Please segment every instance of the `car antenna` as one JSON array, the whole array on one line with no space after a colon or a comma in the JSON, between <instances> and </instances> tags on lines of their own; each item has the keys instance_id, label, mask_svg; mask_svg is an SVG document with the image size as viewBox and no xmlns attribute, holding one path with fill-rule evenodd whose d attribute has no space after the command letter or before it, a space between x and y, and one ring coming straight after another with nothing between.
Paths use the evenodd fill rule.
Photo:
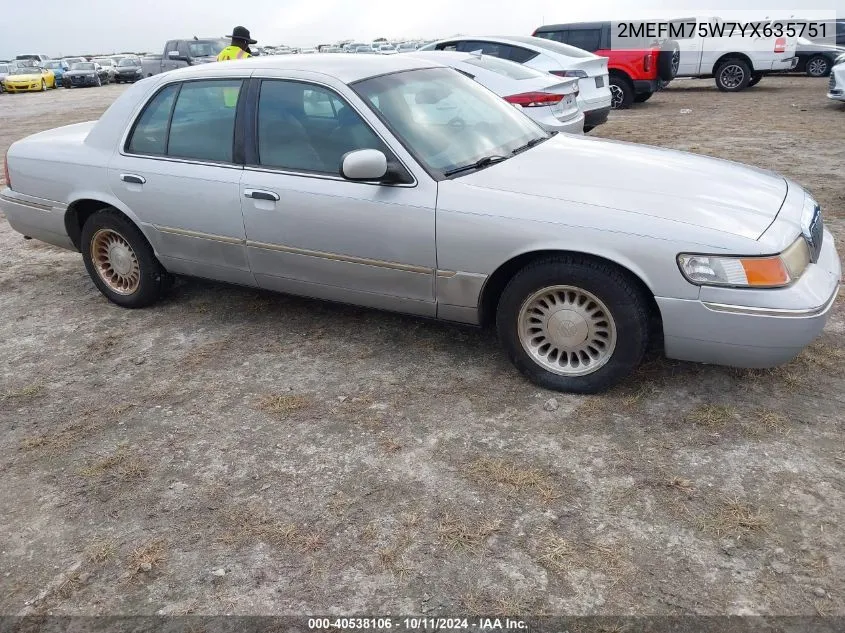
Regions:
<instances>
[{"instance_id":1,"label":"car antenna","mask_svg":"<svg viewBox=\"0 0 845 633\"><path fill-rule=\"evenodd\" d=\"M194 41L198 41L198 37L197 36L193 36Z\"/></svg>"}]
</instances>

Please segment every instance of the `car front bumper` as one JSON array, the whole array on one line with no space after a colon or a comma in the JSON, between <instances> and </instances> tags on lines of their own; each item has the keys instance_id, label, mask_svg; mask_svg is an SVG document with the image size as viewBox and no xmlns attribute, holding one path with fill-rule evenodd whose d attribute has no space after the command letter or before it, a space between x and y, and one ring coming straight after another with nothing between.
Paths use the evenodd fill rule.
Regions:
<instances>
[{"instance_id":1,"label":"car front bumper","mask_svg":"<svg viewBox=\"0 0 845 633\"><path fill-rule=\"evenodd\" d=\"M786 363L796 356L822 332L837 298L841 279L841 266L832 235L825 230L823 246L818 263L811 265L799 280L788 288L768 290L731 290L734 296L740 297L745 293L755 293L755 301L749 301L766 307L711 301L707 297L691 300L655 297L662 316L666 357L674 359L746 368L768 368Z\"/></svg>"},{"instance_id":2,"label":"car front bumper","mask_svg":"<svg viewBox=\"0 0 845 633\"><path fill-rule=\"evenodd\" d=\"M16 82L12 83L7 81L5 84L5 90L10 93L21 92L40 91L42 87L40 82Z\"/></svg>"}]
</instances>

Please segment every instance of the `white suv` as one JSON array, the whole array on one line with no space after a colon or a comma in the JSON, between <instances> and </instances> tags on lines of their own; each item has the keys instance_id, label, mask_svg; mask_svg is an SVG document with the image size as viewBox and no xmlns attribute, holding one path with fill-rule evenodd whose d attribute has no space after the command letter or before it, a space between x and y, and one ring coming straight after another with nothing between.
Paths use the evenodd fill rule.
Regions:
<instances>
[{"instance_id":1,"label":"white suv","mask_svg":"<svg viewBox=\"0 0 845 633\"><path fill-rule=\"evenodd\" d=\"M479 51L485 55L502 58L519 63L531 68L563 77L579 77L578 106L585 116L584 133L605 122L612 106L608 72L608 59L565 44L541 38L528 36L480 37L459 37L432 43L420 49L421 51L436 50L456 51L470 53Z\"/></svg>"}]
</instances>

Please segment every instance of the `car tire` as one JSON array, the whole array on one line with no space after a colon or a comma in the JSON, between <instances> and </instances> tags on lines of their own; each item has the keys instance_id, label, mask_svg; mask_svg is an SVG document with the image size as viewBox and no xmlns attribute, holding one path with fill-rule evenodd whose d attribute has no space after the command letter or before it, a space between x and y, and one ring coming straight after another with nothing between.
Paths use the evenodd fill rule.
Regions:
<instances>
[{"instance_id":1,"label":"car tire","mask_svg":"<svg viewBox=\"0 0 845 633\"><path fill-rule=\"evenodd\" d=\"M742 59L727 59L719 64L715 73L715 79L717 88L721 91L726 92L738 92L747 88L752 78L752 71L748 64Z\"/></svg>"},{"instance_id":2,"label":"car tire","mask_svg":"<svg viewBox=\"0 0 845 633\"><path fill-rule=\"evenodd\" d=\"M811 77L825 77L829 75L831 70L831 64L829 59L823 55L815 55L807 61L805 66L807 75Z\"/></svg>"},{"instance_id":3,"label":"car tire","mask_svg":"<svg viewBox=\"0 0 845 633\"><path fill-rule=\"evenodd\" d=\"M140 230L126 217L111 209L106 208L92 214L84 224L81 237L81 247L84 263L88 273L98 290L112 302L122 307L133 309L146 307L156 302L172 282L169 275L156 258L152 248Z\"/></svg>"},{"instance_id":4,"label":"car tire","mask_svg":"<svg viewBox=\"0 0 845 633\"><path fill-rule=\"evenodd\" d=\"M96 87L101 87L102 85L102 80L100 76L98 74L97 76L96 83Z\"/></svg>"},{"instance_id":5,"label":"car tire","mask_svg":"<svg viewBox=\"0 0 845 633\"><path fill-rule=\"evenodd\" d=\"M47 90L47 84L45 79L42 79L41 86L41 90L42 92L46 92Z\"/></svg>"},{"instance_id":6,"label":"car tire","mask_svg":"<svg viewBox=\"0 0 845 633\"><path fill-rule=\"evenodd\" d=\"M634 90L632 82L628 78L618 74L612 74L610 77L610 88L612 100L611 107L616 110L630 108L634 101Z\"/></svg>"},{"instance_id":7,"label":"car tire","mask_svg":"<svg viewBox=\"0 0 845 633\"><path fill-rule=\"evenodd\" d=\"M676 78L679 69L680 53L678 43L674 40L667 40L662 44L658 57L658 75L661 80L665 82L669 82Z\"/></svg>"},{"instance_id":8,"label":"car tire","mask_svg":"<svg viewBox=\"0 0 845 633\"><path fill-rule=\"evenodd\" d=\"M755 86L761 81L764 76L762 73L754 73L748 85L749 88Z\"/></svg>"},{"instance_id":9,"label":"car tire","mask_svg":"<svg viewBox=\"0 0 845 633\"><path fill-rule=\"evenodd\" d=\"M635 95L634 100L635 103L643 103L647 101L652 97L654 93L649 92L647 93L642 93Z\"/></svg>"},{"instance_id":10,"label":"car tire","mask_svg":"<svg viewBox=\"0 0 845 633\"><path fill-rule=\"evenodd\" d=\"M604 391L632 372L640 363L648 347L651 318L647 298L628 274L611 264L574 256L558 256L538 260L525 267L510 280L499 301L496 316L497 331L501 342L512 363L533 383L551 390L586 394Z\"/></svg>"}]
</instances>

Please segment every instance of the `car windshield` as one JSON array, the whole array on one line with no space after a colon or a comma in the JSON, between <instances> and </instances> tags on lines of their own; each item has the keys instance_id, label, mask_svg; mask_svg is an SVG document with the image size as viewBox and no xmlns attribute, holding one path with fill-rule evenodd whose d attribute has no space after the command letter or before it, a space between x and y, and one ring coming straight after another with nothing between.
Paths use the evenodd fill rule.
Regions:
<instances>
[{"instance_id":1,"label":"car windshield","mask_svg":"<svg viewBox=\"0 0 845 633\"><path fill-rule=\"evenodd\" d=\"M61 62L46 62L42 64L43 67L49 69L58 69L62 68L62 66Z\"/></svg>"},{"instance_id":2,"label":"car windshield","mask_svg":"<svg viewBox=\"0 0 845 633\"><path fill-rule=\"evenodd\" d=\"M39 67L33 66L18 66L11 69L9 75L25 75L40 74L41 70Z\"/></svg>"},{"instance_id":3,"label":"car windshield","mask_svg":"<svg viewBox=\"0 0 845 633\"><path fill-rule=\"evenodd\" d=\"M229 44L224 40L196 40L188 43L188 47L191 58L202 57L208 57L217 56Z\"/></svg>"},{"instance_id":4,"label":"car windshield","mask_svg":"<svg viewBox=\"0 0 845 633\"><path fill-rule=\"evenodd\" d=\"M131 67L140 66L139 62L133 59L122 59L118 64L119 67Z\"/></svg>"},{"instance_id":5,"label":"car windshield","mask_svg":"<svg viewBox=\"0 0 845 633\"><path fill-rule=\"evenodd\" d=\"M95 67L94 63L88 62L84 63L77 63L73 64L72 69L73 70L93 71Z\"/></svg>"},{"instance_id":6,"label":"car windshield","mask_svg":"<svg viewBox=\"0 0 845 633\"><path fill-rule=\"evenodd\" d=\"M2 64L4 65L0 65L0 74L8 74L10 70L10 66Z\"/></svg>"},{"instance_id":7,"label":"car windshield","mask_svg":"<svg viewBox=\"0 0 845 633\"><path fill-rule=\"evenodd\" d=\"M547 138L547 134L530 119L505 101L462 74L447 68L432 68L384 75L357 82L352 87L385 122L415 156L432 171L439 171L441 175L472 166L485 159L507 158L516 150L525 147L528 143Z\"/></svg>"},{"instance_id":8,"label":"car windshield","mask_svg":"<svg viewBox=\"0 0 845 633\"><path fill-rule=\"evenodd\" d=\"M474 56L465 60L465 63L517 80L536 79L549 75L516 63L489 56Z\"/></svg>"},{"instance_id":9,"label":"car windshield","mask_svg":"<svg viewBox=\"0 0 845 633\"><path fill-rule=\"evenodd\" d=\"M102 66L113 66L114 64L113 60L109 59L96 59L95 62L98 63Z\"/></svg>"}]
</instances>

